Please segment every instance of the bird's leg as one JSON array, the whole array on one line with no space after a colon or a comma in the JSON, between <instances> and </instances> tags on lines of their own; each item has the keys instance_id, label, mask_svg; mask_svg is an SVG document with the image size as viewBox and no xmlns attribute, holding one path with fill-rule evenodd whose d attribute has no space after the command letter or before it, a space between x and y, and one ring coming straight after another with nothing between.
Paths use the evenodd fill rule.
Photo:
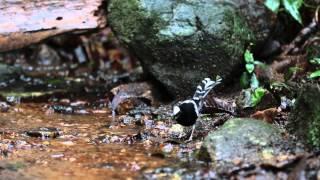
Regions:
<instances>
[{"instance_id":1,"label":"bird's leg","mask_svg":"<svg viewBox=\"0 0 320 180\"><path fill-rule=\"evenodd\" d=\"M188 142L192 141L193 137L193 135L195 128L195 123L192 128L192 130L191 134L189 138L186 142Z\"/></svg>"},{"instance_id":2,"label":"bird's leg","mask_svg":"<svg viewBox=\"0 0 320 180\"><path fill-rule=\"evenodd\" d=\"M113 129L118 128L119 124L119 122L117 122L116 118L116 114L115 110L112 110L112 120L109 126L110 129Z\"/></svg>"}]
</instances>

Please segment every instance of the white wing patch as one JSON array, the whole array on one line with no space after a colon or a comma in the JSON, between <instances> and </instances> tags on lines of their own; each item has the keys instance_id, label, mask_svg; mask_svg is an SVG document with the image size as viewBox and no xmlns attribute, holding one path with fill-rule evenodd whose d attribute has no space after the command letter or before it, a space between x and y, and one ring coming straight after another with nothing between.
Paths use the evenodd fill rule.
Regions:
<instances>
[{"instance_id":1,"label":"white wing patch","mask_svg":"<svg viewBox=\"0 0 320 180\"><path fill-rule=\"evenodd\" d=\"M173 115L177 115L180 111L180 108L178 106L174 106L173 111Z\"/></svg>"}]
</instances>

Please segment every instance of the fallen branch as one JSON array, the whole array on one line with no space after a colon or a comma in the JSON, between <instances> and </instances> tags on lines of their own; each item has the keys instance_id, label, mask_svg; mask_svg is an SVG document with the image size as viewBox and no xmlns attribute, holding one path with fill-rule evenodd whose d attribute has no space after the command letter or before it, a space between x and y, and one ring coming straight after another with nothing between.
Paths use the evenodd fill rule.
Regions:
<instances>
[{"instance_id":1,"label":"fallen branch","mask_svg":"<svg viewBox=\"0 0 320 180\"><path fill-rule=\"evenodd\" d=\"M49 37L68 32L82 32L87 30L100 28L105 26L106 22L102 6L104 0L40 0L26 1L22 0L10 1L6 0L0 2L0 52L12 50L21 48L34 43L37 43Z\"/></svg>"}]
</instances>

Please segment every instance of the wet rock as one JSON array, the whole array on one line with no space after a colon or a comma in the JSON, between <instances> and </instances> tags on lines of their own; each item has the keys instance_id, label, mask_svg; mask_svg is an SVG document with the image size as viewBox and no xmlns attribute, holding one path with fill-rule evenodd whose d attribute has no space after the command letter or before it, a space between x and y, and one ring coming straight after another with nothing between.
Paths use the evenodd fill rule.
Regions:
<instances>
[{"instance_id":1,"label":"wet rock","mask_svg":"<svg viewBox=\"0 0 320 180\"><path fill-rule=\"evenodd\" d=\"M105 99L98 99L97 101L89 102L91 101L82 100L70 101L70 99L60 99L59 102L55 102L59 100L57 99L51 99L51 101L52 101L50 105L46 105L45 108L47 108L46 113L49 114L54 113L69 114L78 115L99 114L103 114L111 112L107 109L109 101Z\"/></svg>"},{"instance_id":2,"label":"wet rock","mask_svg":"<svg viewBox=\"0 0 320 180\"><path fill-rule=\"evenodd\" d=\"M121 121L126 125L134 124L132 123L135 122L136 118L134 118L130 116L123 116L125 117L121 118Z\"/></svg>"},{"instance_id":3,"label":"wet rock","mask_svg":"<svg viewBox=\"0 0 320 180\"><path fill-rule=\"evenodd\" d=\"M65 155L62 153L58 154L53 154L52 153L51 158L55 159L59 159L64 157Z\"/></svg>"},{"instance_id":4,"label":"wet rock","mask_svg":"<svg viewBox=\"0 0 320 180\"><path fill-rule=\"evenodd\" d=\"M0 112L8 112L8 111L10 107L11 106L7 103L5 102L1 102L0 100Z\"/></svg>"},{"instance_id":5,"label":"wet rock","mask_svg":"<svg viewBox=\"0 0 320 180\"><path fill-rule=\"evenodd\" d=\"M163 167L152 170L148 170L144 171L142 180L143 179L222 179L224 178L218 176L215 170L211 169L196 167L194 167L194 164L187 168L177 167Z\"/></svg>"},{"instance_id":6,"label":"wet rock","mask_svg":"<svg viewBox=\"0 0 320 180\"><path fill-rule=\"evenodd\" d=\"M319 84L306 84L301 90L295 103L294 108L289 117L289 121L287 126L289 131L297 136L301 141L314 147L320 148L320 91Z\"/></svg>"},{"instance_id":7,"label":"wet rock","mask_svg":"<svg viewBox=\"0 0 320 180\"><path fill-rule=\"evenodd\" d=\"M19 76L20 72L21 74L21 69L16 67L15 67L0 63L0 87L5 87L9 85L10 84L14 83Z\"/></svg>"},{"instance_id":8,"label":"wet rock","mask_svg":"<svg viewBox=\"0 0 320 180\"><path fill-rule=\"evenodd\" d=\"M61 130L57 129L59 128L49 127L41 127L39 128L26 131L26 134L31 137L36 137L45 138L43 139L48 138L56 138L62 134Z\"/></svg>"},{"instance_id":9,"label":"wet rock","mask_svg":"<svg viewBox=\"0 0 320 180\"><path fill-rule=\"evenodd\" d=\"M0 179L13 180L19 179L20 180L30 180L35 178L28 175L24 174L18 170L27 166L24 163L20 162L12 162L0 161Z\"/></svg>"},{"instance_id":10,"label":"wet rock","mask_svg":"<svg viewBox=\"0 0 320 180\"><path fill-rule=\"evenodd\" d=\"M152 89L151 85L145 82L141 83L131 83L118 86L112 89L111 92L114 96L112 101L111 104L111 108L113 112L113 116L114 115L116 110L119 114L124 114L137 107L145 107L149 105L153 102L154 102L154 99L152 95Z\"/></svg>"},{"instance_id":11,"label":"wet rock","mask_svg":"<svg viewBox=\"0 0 320 180\"><path fill-rule=\"evenodd\" d=\"M186 136L185 132L184 131L184 127L179 124L176 124L172 125L170 129L169 128L168 133L169 137L171 137L179 139L182 137Z\"/></svg>"},{"instance_id":12,"label":"wet rock","mask_svg":"<svg viewBox=\"0 0 320 180\"><path fill-rule=\"evenodd\" d=\"M19 150L29 150L34 147L39 147L38 144L34 143L32 144L26 141L22 140L16 140L18 135L18 134L15 133L1 132L2 136L0 137L2 138L0 142L0 157L1 157L5 158L10 157L11 154Z\"/></svg>"},{"instance_id":13,"label":"wet rock","mask_svg":"<svg viewBox=\"0 0 320 180\"><path fill-rule=\"evenodd\" d=\"M54 104L56 105L52 105L48 108L51 110L56 113L71 114L75 111L74 110L71 106L59 105Z\"/></svg>"},{"instance_id":14,"label":"wet rock","mask_svg":"<svg viewBox=\"0 0 320 180\"><path fill-rule=\"evenodd\" d=\"M96 143L111 144L117 143L122 144L132 144L136 142L136 141L141 139L139 135L138 134L134 134L116 135L113 134L109 135L102 135L97 138L94 140Z\"/></svg>"},{"instance_id":15,"label":"wet rock","mask_svg":"<svg viewBox=\"0 0 320 180\"><path fill-rule=\"evenodd\" d=\"M175 165L153 169L143 171L143 175L144 179L289 179L299 177L298 179L315 179L319 178L319 168L320 162L319 155L314 155L308 156L304 158L298 155L298 156L284 157L286 158L280 157L276 163L272 164L267 163L249 164L237 165L227 169L215 168L215 166L204 166L194 161L185 164L181 163L178 163ZM291 168L293 167L300 167L298 168Z\"/></svg>"},{"instance_id":16,"label":"wet rock","mask_svg":"<svg viewBox=\"0 0 320 180\"><path fill-rule=\"evenodd\" d=\"M34 51L31 58L30 59L34 61L33 63L37 66L57 66L61 64L61 59L58 54L54 49L49 46L45 44L40 44L42 45L36 46L36 49L38 49Z\"/></svg>"},{"instance_id":17,"label":"wet rock","mask_svg":"<svg viewBox=\"0 0 320 180\"><path fill-rule=\"evenodd\" d=\"M221 128L208 134L204 141L203 145L198 153L199 158L203 160L208 160L212 161L216 163L219 162L234 163L234 160L241 160L241 162L257 162L263 160L267 160L273 158L274 155L277 155L283 152L283 143L285 142L278 129L267 123L253 119L237 118L228 120Z\"/></svg>"},{"instance_id":18,"label":"wet rock","mask_svg":"<svg viewBox=\"0 0 320 180\"><path fill-rule=\"evenodd\" d=\"M167 88L171 94L186 96L192 94L197 84L203 77L220 75L225 79L231 79L233 72L237 71L239 66L242 62L243 52L249 42L253 42L265 39L270 30L269 27L271 22L269 14L262 2L253 0L248 1L238 0L219 1L215 0L210 1L202 0L196 1L180 0L129 0L125 1L111 0L109 4L108 13L109 23L122 43L126 44L129 48L138 58L142 62L145 72L150 74Z\"/></svg>"},{"instance_id":19,"label":"wet rock","mask_svg":"<svg viewBox=\"0 0 320 180\"><path fill-rule=\"evenodd\" d=\"M49 106L49 110L51 110L56 113L69 114L86 115L92 113L87 109L85 108L87 107L82 106L78 106L70 104L71 105L65 105L56 104Z\"/></svg>"},{"instance_id":20,"label":"wet rock","mask_svg":"<svg viewBox=\"0 0 320 180\"><path fill-rule=\"evenodd\" d=\"M162 152L166 154L171 153L173 151L174 147L172 144L168 143L169 144L166 144L162 147L161 148Z\"/></svg>"}]
</instances>

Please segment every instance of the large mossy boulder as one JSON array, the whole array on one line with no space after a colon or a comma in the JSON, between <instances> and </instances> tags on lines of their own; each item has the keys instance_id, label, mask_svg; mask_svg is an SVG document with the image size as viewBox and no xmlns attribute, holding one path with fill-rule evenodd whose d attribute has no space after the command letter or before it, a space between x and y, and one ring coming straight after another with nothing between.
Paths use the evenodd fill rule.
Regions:
<instances>
[{"instance_id":1,"label":"large mossy boulder","mask_svg":"<svg viewBox=\"0 0 320 180\"><path fill-rule=\"evenodd\" d=\"M300 140L306 144L310 145L313 147L320 148L320 84L305 84L301 89L298 96L297 100L296 100L294 108L289 117L288 128L289 132L296 135Z\"/></svg>"},{"instance_id":2,"label":"large mossy boulder","mask_svg":"<svg viewBox=\"0 0 320 180\"><path fill-rule=\"evenodd\" d=\"M239 160L239 159L243 162L257 162L265 160L270 160L276 155L278 155L282 153L284 149L285 141L282 136L279 130L270 124L264 122L259 120L242 118L237 118L228 120L221 128L208 134L204 141L202 146L199 152L198 151L198 156L201 160L210 161L217 163L231 163L235 160Z\"/></svg>"},{"instance_id":3,"label":"large mossy boulder","mask_svg":"<svg viewBox=\"0 0 320 180\"><path fill-rule=\"evenodd\" d=\"M240 71L240 66L243 61L243 54L245 49L249 43L265 39L270 30L269 26L272 21L268 19L270 17L262 2L254 0L245 1L243 0L228 0L224 1L216 0L110 0L108 8L108 22L119 39L123 44L127 45L133 54L140 60L145 72L163 84L172 95L189 96L193 93L197 84L205 77L214 77L218 75L222 76L225 80L231 79L233 74Z\"/></svg>"}]
</instances>

